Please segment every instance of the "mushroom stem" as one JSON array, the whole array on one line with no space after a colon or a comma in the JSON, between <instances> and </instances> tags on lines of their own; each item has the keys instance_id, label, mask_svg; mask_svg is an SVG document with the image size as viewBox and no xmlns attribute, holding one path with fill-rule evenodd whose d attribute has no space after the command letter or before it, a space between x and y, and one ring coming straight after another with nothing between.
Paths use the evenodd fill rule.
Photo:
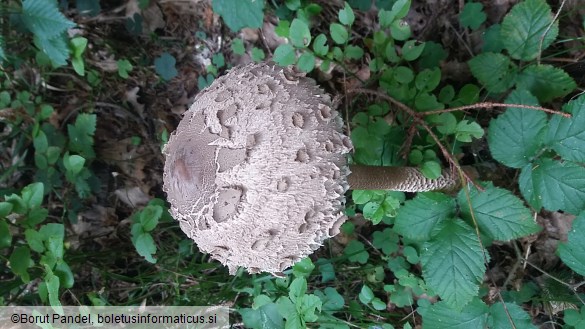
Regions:
<instances>
[{"instance_id":1,"label":"mushroom stem","mask_svg":"<svg viewBox=\"0 0 585 329\"><path fill-rule=\"evenodd\" d=\"M419 192L435 190L449 190L457 187L460 181L457 173L450 170L443 170L442 175L436 179L430 179L424 176L418 168L411 167L368 166L364 165L350 165L350 169L351 173L348 177L348 182L352 190L389 190L409 192Z\"/></svg>"}]
</instances>

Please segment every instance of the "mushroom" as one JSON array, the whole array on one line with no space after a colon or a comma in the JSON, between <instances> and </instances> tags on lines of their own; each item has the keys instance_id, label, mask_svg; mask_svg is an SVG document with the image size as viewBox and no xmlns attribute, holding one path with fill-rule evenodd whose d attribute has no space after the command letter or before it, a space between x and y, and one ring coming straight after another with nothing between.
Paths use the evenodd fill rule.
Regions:
<instances>
[{"instance_id":1,"label":"mushroom","mask_svg":"<svg viewBox=\"0 0 585 329\"><path fill-rule=\"evenodd\" d=\"M166 158L164 169L164 190L168 195L173 217L179 221L181 229L196 242L200 250L207 253L228 267L232 275L240 265L251 273L268 272L276 275L319 248L326 239L336 235L346 218L344 214L345 193L351 185L353 189L384 189L415 192L448 188L457 185L457 179L446 170L437 180L426 179L416 167L376 167L348 165L346 155L353 148L350 138L342 133L342 121L329 96L315 84L313 80L271 63L259 63L234 68L196 96L195 100L164 148L163 152Z\"/></svg>"}]
</instances>

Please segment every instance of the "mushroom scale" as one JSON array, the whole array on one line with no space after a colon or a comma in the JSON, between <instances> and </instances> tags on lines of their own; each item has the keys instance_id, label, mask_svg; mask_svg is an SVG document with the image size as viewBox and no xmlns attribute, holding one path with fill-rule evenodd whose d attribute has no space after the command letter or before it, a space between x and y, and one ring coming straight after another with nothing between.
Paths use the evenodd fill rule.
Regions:
<instances>
[{"instance_id":1,"label":"mushroom scale","mask_svg":"<svg viewBox=\"0 0 585 329\"><path fill-rule=\"evenodd\" d=\"M343 122L335 110L330 97L319 88L313 80L271 63L259 63L234 68L197 95L194 102L165 147L164 190L168 195L173 217L178 220L183 231L196 242L199 248L227 266L232 275L240 265L252 273L264 272L279 273L319 248L325 239L335 235L346 218L343 212L349 171L345 154L352 149L351 140L341 132Z\"/></svg>"}]
</instances>

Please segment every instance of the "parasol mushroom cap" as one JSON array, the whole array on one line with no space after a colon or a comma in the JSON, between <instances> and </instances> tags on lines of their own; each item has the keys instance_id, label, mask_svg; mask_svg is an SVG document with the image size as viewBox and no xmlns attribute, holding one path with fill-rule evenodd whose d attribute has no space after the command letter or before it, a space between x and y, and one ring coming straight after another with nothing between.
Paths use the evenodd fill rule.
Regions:
<instances>
[{"instance_id":1,"label":"parasol mushroom cap","mask_svg":"<svg viewBox=\"0 0 585 329\"><path fill-rule=\"evenodd\" d=\"M165 147L164 190L168 195L173 217L178 220L183 231L196 242L199 248L228 267L232 275L240 265L252 273L264 272L279 273L319 248L324 240L337 234L340 226L346 219L344 213L345 193L348 189L346 178L349 172L345 154L352 149L351 140L341 132L343 122L335 110L330 97L310 79L274 64L259 63L234 68L197 95L194 102Z\"/></svg>"}]
</instances>

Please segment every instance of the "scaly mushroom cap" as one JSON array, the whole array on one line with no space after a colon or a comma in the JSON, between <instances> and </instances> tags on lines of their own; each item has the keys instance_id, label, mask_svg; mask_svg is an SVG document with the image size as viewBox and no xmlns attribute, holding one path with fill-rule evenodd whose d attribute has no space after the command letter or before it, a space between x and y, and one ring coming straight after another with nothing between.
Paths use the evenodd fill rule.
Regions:
<instances>
[{"instance_id":1,"label":"scaly mushroom cap","mask_svg":"<svg viewBox=\"0 0 585 329\"><path fill-rule=\"evenodd\" d=\"M261 63L234 68L197 95L194 102L165 147L164 190L168 195L173 217L180 221L181 229L204 251L227 266L232 275L242 265L251 273L265 272L276 273L283 271L321 246L324 240L337 234L344 220L344 194L348 188L346 177L349 172L344 154L348 153L352 147L350 139L341 133L342 121L333 107L331 99L310 79L271 64Z\"/></svg>"}]
</instances>

